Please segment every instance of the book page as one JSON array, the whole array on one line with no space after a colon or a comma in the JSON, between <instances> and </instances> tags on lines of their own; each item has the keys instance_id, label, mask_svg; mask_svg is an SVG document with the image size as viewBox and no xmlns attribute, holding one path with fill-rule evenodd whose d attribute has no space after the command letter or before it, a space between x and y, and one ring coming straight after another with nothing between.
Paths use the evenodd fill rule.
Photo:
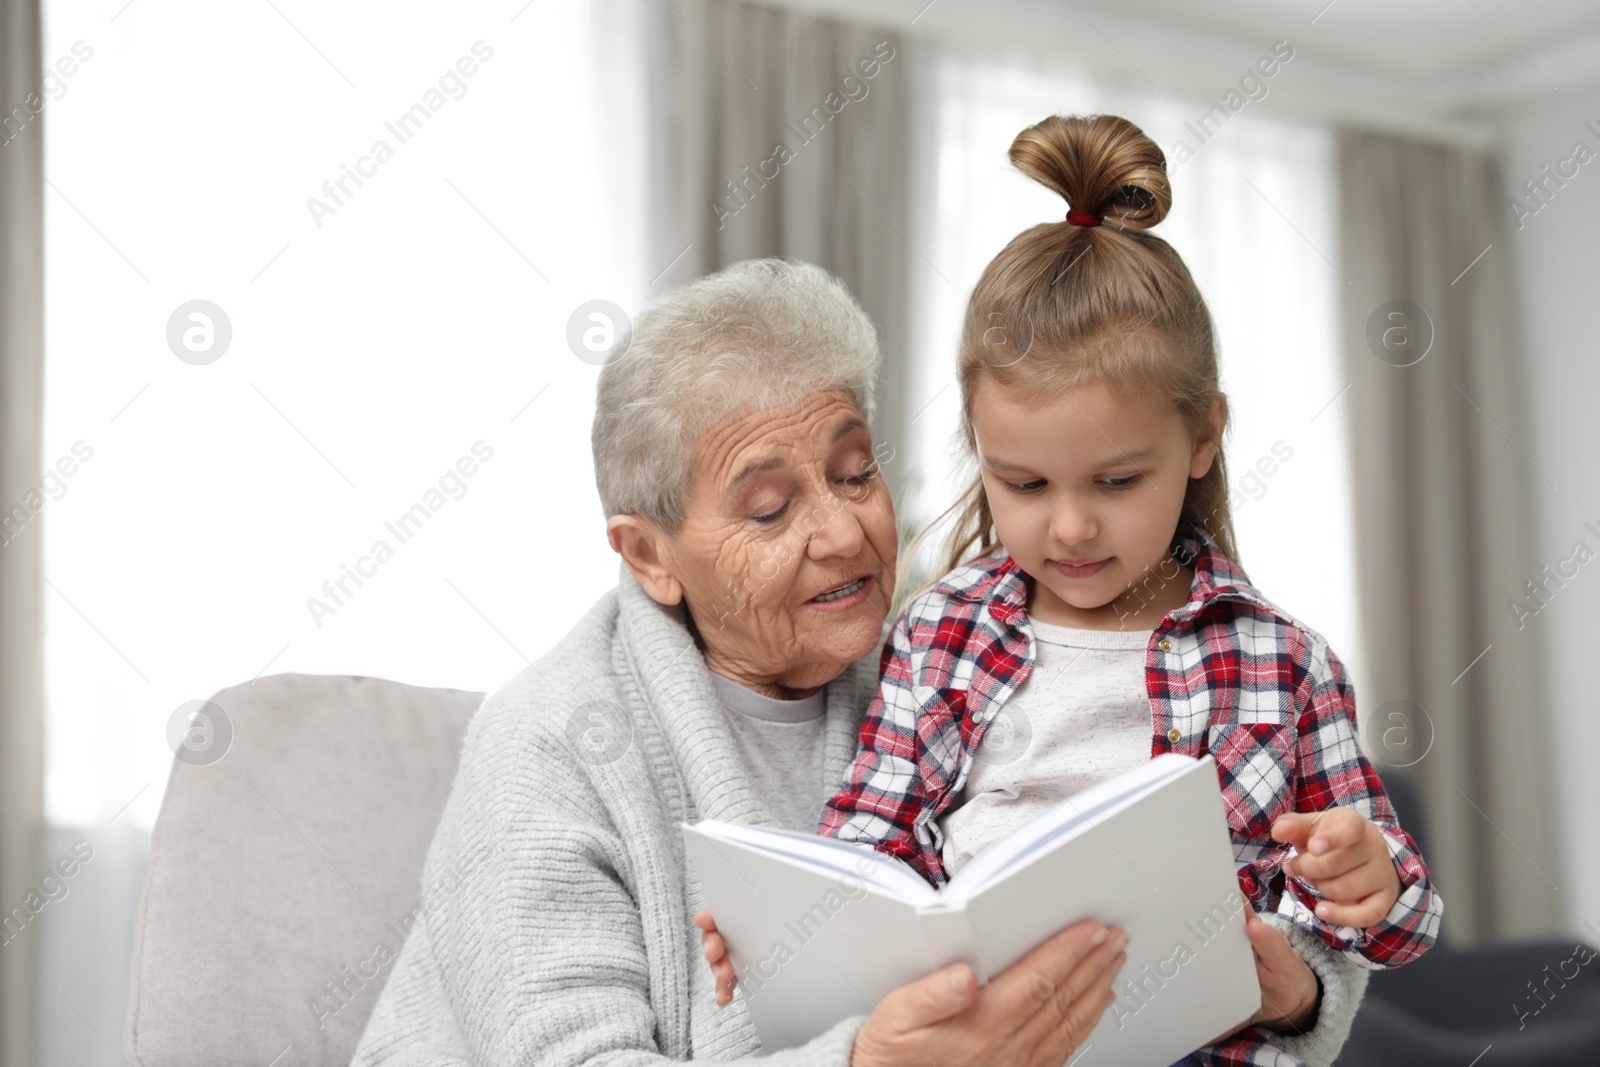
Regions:
<instances>
[{"instance_id":1,"label":"book page","mask_svg":"<svg viewBox=\"0 0 1600 1067\"><path fill-rule=\"evenodd\" d=\"M838 875L851 875L863 880L871 889L911 904L924 904L938 899L938 893L919 874L902 861L863 844L850 843L814 834L809 835L790 830L705 819L695 827L711 837L738 843L746 847L817 870Z\"/></svg>"},{"instance_id":2,"label":"book page","mask_svg":"<svg viewBox=\"0 0 1600 1067\"><path fill-rule=\"evenodd\" d=\"M1006 877L1011 871L1040 853L1089 829L1096 822L1152 791L1195 763L1194 759L1166 753L1127 772L1060 801L973 857L941 891L941 898L956 907L986 887Z\"/></svg>"}]
</instances>

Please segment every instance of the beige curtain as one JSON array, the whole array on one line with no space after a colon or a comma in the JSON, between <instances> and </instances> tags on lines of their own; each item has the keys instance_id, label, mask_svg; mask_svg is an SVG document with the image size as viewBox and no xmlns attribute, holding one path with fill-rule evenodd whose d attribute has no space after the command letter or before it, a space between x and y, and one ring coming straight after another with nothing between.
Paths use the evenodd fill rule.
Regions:
<instances>
[{"instance_id":1,"label":"beige curtain","mask_svg":"<svg viewBox=\"0 0 1600 1067\"><path fill-rule=\"evenodd\" d=\"M1550 832L1551 759L1534 630L1520 630L1508 604L1540 570L1532 530L1532 485L1544 478L1528 458L1527 410L1508 271L1511 267L1505 203L1491 154L1412 143L1366 132L1344 131L1339 142L1340 222L1346 300L1343 319L1349 390L1343 397L1352 428L1357 544L1369 676L1357 680L1364 739L1381 775L1411 773L1424 795L1431 837L1426 855L1445 900L1444 934L1458 943L1552 932L1557 928L1558 859Z\"/></svg>"},{"instance_id":2,"label":"beige curtain","mask_svg":"<svg viewBox=\"0 0 1600 1067\"><path fill-rule=\"evenodd\" d=\"M777 254L813 262L840 276L879 326L886 354L874 427L877 438L899 447L905 423L905 313L908 257L916 254L907 241L908 93L905 46L899 37L867 27L734 0L672 0L655 10L668 48L658 67L658 119L649 126L664 133L650 150L660 164L653 172L675 176L656 192L652 245L661 273L652 287L659 294L738 260ZM897 488L898 463L884 468L891 488Z\"/></svg>"},{"instance_id":3,"label":"beige curtain","mask_svg":"<svg viewBox=\"0 0 1600 1067\"><path fill-rule=\"evenodd\" d=\"M0 740L0 907L5 915L22 906L42 873L40 838L43 806L41 546L38 485L43 463L43 177L40 16L37 0L0 0L0 119L6 122L0 154L0 510ZM38 930L25 928L0 949L0 1067L31 1067L36 1009Z\"/></svg>"}]
</instances>

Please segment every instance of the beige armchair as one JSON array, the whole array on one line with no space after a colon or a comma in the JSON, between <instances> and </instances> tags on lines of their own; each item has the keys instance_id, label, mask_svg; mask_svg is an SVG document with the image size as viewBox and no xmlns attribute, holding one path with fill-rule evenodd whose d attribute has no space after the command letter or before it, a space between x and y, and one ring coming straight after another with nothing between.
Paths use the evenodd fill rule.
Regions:
<instances>
[{"instance_id":1,"label":"beige armchair","mask_svg":"<svg viewBox=\"0 0 1600 1067\"><path fill-rule=\"evenodd\" d=\"M210 737L195 750L179 747L153 834L134 936L125 1054L135 1067L345 1067L419 906L420 869L453 779L467 722L483 698L481 693L423 688L366 677L279 674L225 689L214 696Z\"/></svg>"}]
</instances>

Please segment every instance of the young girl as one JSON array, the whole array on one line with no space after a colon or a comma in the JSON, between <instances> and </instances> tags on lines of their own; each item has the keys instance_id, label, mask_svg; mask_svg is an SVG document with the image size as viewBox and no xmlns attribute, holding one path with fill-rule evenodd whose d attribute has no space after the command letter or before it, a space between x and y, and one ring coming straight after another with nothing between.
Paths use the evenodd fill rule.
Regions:
<instances>
[{"instance_id":1,"label":"young girl","mask_svg":"<svg viewBox=\"0 0 1600 1067\"><path fill-rule=\"evenodd\" d=\"M1326 639L1264 598L1237 564L1221 440L1227 424L1209 313L1186 267L1166 241L1147 233L1171 207L1164 155L1139 129L1120 117L1050 117L1017 136L1009 157L1025 174L1062 194L1071 209L1064 219L1022 232L987 266L970 299L958 359L965 444L979 471L959 502L945 577L910 600L894 625L880 662L880 686L861 728L858 751L840 791L825 805L819 833L869 845L904 860L937 887L973 856L1051 804L1164 752L1214 756L1257 948L1256 911L1309 926L1327 943L1367 968L1397 967L1432 946L1443 906L1424 863L1357 744L1354 693ZM1272 1032L1251 1027L1199 1050L1188 1063L1276 1063ZM708 913L700 913L708 957L731 995L733 971Z\"/></svg>"}]
</instances>

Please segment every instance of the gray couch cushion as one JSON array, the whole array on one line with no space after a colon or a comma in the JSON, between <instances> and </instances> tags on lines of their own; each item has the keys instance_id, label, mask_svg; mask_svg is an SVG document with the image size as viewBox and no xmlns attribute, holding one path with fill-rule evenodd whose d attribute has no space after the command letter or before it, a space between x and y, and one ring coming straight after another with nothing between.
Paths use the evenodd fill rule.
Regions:
<instances>
[{"instance_id":1,"label":"gray couch cushion","mask_svg":"<svg viewBox=\"0 0 1600 1067\"><path fill-rule=\"evenodd\" d=\"M132 1064L154 1067L253 1065L280 1067L347 1064L418 906L421 866L453 779L467 723L484 694L414 687L374 678L280 674L225 689L210 700L220 711L209 746L179 750L154 830L135 932L125 1051Z\"/></svg>"}]
</instances>

